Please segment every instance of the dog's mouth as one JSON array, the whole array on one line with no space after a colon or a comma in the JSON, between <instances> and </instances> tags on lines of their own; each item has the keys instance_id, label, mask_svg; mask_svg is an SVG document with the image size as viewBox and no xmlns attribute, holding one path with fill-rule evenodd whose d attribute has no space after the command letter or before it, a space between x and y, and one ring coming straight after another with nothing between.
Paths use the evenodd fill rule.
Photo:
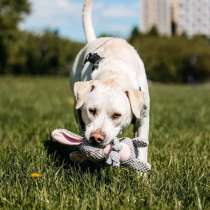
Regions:
<instances>
[{"instance_id":1,"label":"dog's mouth","mask_svg":"<svg viewBox=\"0 0 210 210\"><path fill-rule=\"evenodd\" d=\"M105 147L102 143L94 142L89 140L90 145L91 145L95 147L100 147L101 148Z\"/></svg>"},{"instance_id":2,"label":"dog's mouth","mask_svg":"<svg viewBox=\"0 0 210 210\"><path fill-rule=\"evenodd\" d=\"M95 147L104 148L108 145L109 145L111 141L106 141L100 142L92 141L90 138L88 141L89 144Z\"/></svg>"}]
</instances>

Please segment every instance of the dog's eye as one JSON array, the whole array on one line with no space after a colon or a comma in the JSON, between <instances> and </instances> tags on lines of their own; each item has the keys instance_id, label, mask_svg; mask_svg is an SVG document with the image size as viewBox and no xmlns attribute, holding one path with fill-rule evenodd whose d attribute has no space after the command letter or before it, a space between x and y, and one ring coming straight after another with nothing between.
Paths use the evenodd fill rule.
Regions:
<instances>
[{"instance_id":1,"label":"dog's eye","mask_svg":"<svg viewBox=\"0 0 210 210\"><path fill-rule=\"evenodd\" d=\"M114 113L112 116L113 121L114 120L119 119L122 115L119 113Z\"/></svg>"},{"instance_id":2,"label":"dog's eye","mask_svg":"<svg viewBox=\"0 0 210 210\"><path fill-rule=\"evenodd\" d=\"M95 108L89 108L89 113L91 113L94 117L97 113L97 109Z\"/></svg>"}]
</instances>

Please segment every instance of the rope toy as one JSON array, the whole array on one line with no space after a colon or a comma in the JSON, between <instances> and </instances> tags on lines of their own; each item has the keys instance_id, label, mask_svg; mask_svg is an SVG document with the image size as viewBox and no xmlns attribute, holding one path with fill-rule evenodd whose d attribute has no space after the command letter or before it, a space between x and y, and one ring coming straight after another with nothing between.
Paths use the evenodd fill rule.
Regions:
<instances>
[{"instance_id":1,"label":"rope toy","mask_svg":"<svg viewBox=\"0 0 210 210\"><path fill-rule=\"evenodd\" d=\"M140 172L147 172L151 170L151 167L149 163L141 162L138 158L138 147L146 147L148 144L142 141L137 138L131 139L129 138L115 139L108 145L104 148L97 147L92 145L84 138L76 134L64 129L56 129L51 133L52 139L56 142L60 143L67 146L71 146L77 147L78 151L73 152L69 155L71 160L78 160L78 157L83 157L83 160L88 160L92 161L101 162L105 161L109 165L114 167L118 167L123 166L131 168Z\"/></svg>"}]
</instances>

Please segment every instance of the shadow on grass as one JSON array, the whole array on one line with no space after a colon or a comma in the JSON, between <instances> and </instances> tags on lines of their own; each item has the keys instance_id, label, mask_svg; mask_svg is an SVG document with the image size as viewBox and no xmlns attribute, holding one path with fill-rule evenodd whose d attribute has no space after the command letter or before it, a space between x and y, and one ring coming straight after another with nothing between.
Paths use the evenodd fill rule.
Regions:
<instances>
[{"instance_id":1,"label":"shadow on grass","mask_svg":"<svg viewBox=\"0 0 210 210\"><path fill-rule=\"evenodd\" d=\"M50 157L54 157L51 159L53 160L55 165L59 167L59 166L63 165L65 169L69 169L69 168L73 167L84 173L88 172L96 174L94 173L98 172L105 167L105 163L95 163L90 161L86 161L82 163L76 163L70 160L69 155L72 152L77 151L79 150L75 147L71 147L71 148L52 141L53 140L48 139L44 141L44 146L47 152Z\"/></svg>"}]
</instances>

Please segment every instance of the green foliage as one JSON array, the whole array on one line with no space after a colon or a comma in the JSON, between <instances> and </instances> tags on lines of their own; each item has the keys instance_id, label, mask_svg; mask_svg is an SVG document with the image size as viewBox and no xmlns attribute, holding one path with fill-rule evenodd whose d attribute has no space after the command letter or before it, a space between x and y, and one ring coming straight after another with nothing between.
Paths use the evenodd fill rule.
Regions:
<instances>
[{"instance_id":1,"label":"green foliage","mask_svg":"<svg viewBox=\"0 0 210 210\"><path fill-rule=\"evenodd\" d=\"M19 22L23 19L24 15L28 14L30 11L30 5L28 0L0 0L0 30L6 33L16 29Z\"/></svg>"},{"instance_id":2,"label":"green foliage","mask_svg":"<svg viewBox=\"0 0 210 210\"><path fill-rule=\"evenodd\" d=\"M195 37L191 39L182 36L180 37L173 37L169 38L163 37L159 37L152 35L145 35L139 34L130 39L131 44L135 46L142 58L145 64L148 76L151 80L165 82L194 82L205 81L210 79L210 44L208 39L201 37Z\"/></svg>"},{"instance_id":3,"label":"green foliage","mask_svg":"<svg viewBox=\"0 0 210 210\"><path fill-rule=\"evenodd\" d=\"M19 34L15 44L10 51L11 53L9 57L8 66L9 72L17 74L68 74L73 61L76 55L81 47L81 44L74 42L72 42L64 38L60 38L56 32L47 31L41 35L34 35L30 33L24 32L19 32Z\"/></svg>"},{"instance_id":4,"label":"green foliage","mask_svg":"<svg viewBox=\"0 0 210 210\"><path fill-rule=\"evenodd\" d=\"M24 16L30 12L30 5L28 1L29 0L17 0L19 1L13 0L0 0L0 73L3 73L7 71L9 57L10 55L12 46L16 45L16 38L18 30L17 27L19 23L23 18Z\"/></svg>"},{"instance_id":5,"label":"green foliage","mask_svg":"<svg viewBox=\"0 0 210 210\"><path fill-rule=\"evenodd\" d=\"M156 27L154 26L153 26L150 31L149 31L147 35L154 36L158 36L159 34L159 33Z\"/></svg>"},{"instance_id":6,"label":"green foliage","mask_svg":"<svg viewBox=\"0 0 210 210\"><path fill-rule=\"evenodd\" d=\"M131 32L130 37L130 41L134 41L132 40L134 39L140 35L140 31L139 31L138 27L134 27Z\"/></svg>"},{"instance_id":7,"label":"green foliage","mask_svg":"<svg viewBox=\"0 0 210 210\"><path fill-rule=\"evenodd\" d=\"M15 35L11 41L5 43L5 36L2 44L0 40L0 46L4 43L4 47L0 48L0 50L2 65L0 65L0 73L25 74L68 74L74 59L79 50L82 46L81 44L76 42L72 42L67 39L59 37L57 33L53 32L47 31L40 35L36 35L28 32L16 31Z\"/></svg>"},{"instance_id":8,"label":"green foliage","mask_svg":"<svg viewBox=\"0 0 210 210\"><path fill-rule=\"evenodd\" d=\"M0 73L25 74L67 74L69 70L75 56L81 47L81 44L74 42L72 42L64 38L60 38L58 32L45 31L42 35L38 35L27 32L21 31L18 29L18 25L23 18L30 12L30 5L28 0L0 0Z\"/></svg>"},{"instance_id":9,"label":"green foliage","mask_svg":"<svg viewBox=\"0 0 210 210\"><path fill-rule=\"evenodd\" d=\"M121 209L131 210L135 209L168 210L196 210L200 209L208 210L210 205L209 167L210 163L210 111L209 107L210 101L209 94L210 88L209 84L195 87L171 85L170 86L153 84L150 88L152 101L151 112L151 125L149 155L149 160L152 165L152 171L146 178L135 172L124 168L118 169L108 168L98 168L94 165L77 167L73 164L68 162L68 150L52 142L49 138L50 132L55 128L66 128L78 133L73 112L73 99L69 93L68 84L68 79L60 78L19 78L1 77L0 82L0 173L0 209L4 210L15 209L43 209L47 210L57 209L61 210L72 209L112 209L116 210ZM31 172L38 172L43 175L39 178L31 178ZM129 130L126 135L131 136Z\"/></svg>"}]
</instances>

